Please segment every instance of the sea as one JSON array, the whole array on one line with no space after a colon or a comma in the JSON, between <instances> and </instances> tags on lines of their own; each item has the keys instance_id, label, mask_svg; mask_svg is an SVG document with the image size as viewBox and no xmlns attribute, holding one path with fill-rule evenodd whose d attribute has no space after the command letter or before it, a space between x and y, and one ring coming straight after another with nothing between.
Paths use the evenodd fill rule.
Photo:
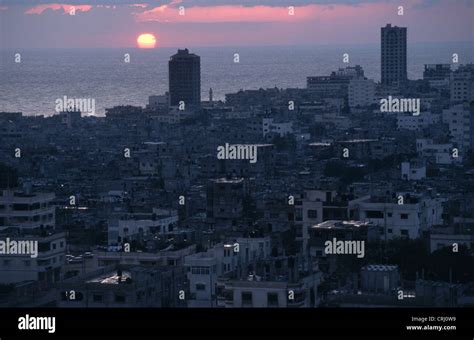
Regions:
<instances>
[{"instance_id":1,"label":"sea","mask_svg":"<svg viewBox=\"0 0 474 340\"><path fill-rule=\"evenodd\" d=\"M21 112L26 115L55 115L56 100L64 98L90 98L95 100L96 115L103 115L106 108L121 105L146 106L149 96L164 94L168 89L168 59L176 52L177 48L156 48L151 50L130 48L110 49L56 49L26 49L14 50L0 49L0 112ZM270 46L262 47L212 47L190 48L190 52L201 56L201 100L209 99L209 89L212 88L214 100L224 100L227 93L234 93L240 90L267 88L305 88L307 76L329 75L333 71L347 66L362 65L367 78L380 82L380 44L353 45ZM451 63L453 52L459 56L459 64L474 63L474 44L470 42L407 44L408 79L422 79L424 64ZM349 54L349 63L343 63L343 53ZM130 63L125 63L125 54L130 54ZM22 62L14 62L18 52ZM239 63L234 62L236 52L239 56Z\"/></svg>"}]
</instances>

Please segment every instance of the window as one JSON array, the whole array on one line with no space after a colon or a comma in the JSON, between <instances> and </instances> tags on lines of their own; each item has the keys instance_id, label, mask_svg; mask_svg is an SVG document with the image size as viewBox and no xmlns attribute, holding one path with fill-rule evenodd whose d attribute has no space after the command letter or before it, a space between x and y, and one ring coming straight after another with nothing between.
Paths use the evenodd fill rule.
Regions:
<instances>
[{"instance_id":1,"label":"window","mask_svg":"<svg viewBox=\"0 0 474 340\"><path fill-rule=\"evenodd\" d=\"M400 214L400 218L403 219L408 219L409 215L410 214L402 213L404 214Z\"/></svg>"},{"instance_id":2,"label":"window","mask_svg":"<svg viewBox=\"0 0 474 340\"><path fill-rule=\"evenodd\" d=\"M38 266L45 266L50 265L51 261L52 260L49 259L45 260L37 260L37 262Z\"/></svg>"},{"instance_id":3,"label":"window","mask_svg":"<svg viewBox=\"0 0 474 340\"><path fill-rule=\"evenodd\" d=\"M408 236L408 230L404 229L401 229L401 235L404 236Z\"/></svg>"},{"instance_id":4,"label":"window","mask_svg":"<svg viewBox=\"0 0 474 340\"><path fill-rule=\"evenodd\" d=\"M267 296L267 306L270 307L277 307L279 306L278 301L278 294L276 293L268 293Z\"/></svg>"},{"instance_id":5,"label":"window","mask_svg":"<svg viewBox=\"0 0 474 340\"><path fill-rule=\"evenodd\" d=\"M392 217L392 213L388 213L387 215L390 219Z\"/></svg>"},{"instance_id":6,"label":"window","mask_svg":"<svg viewBox=\"0 0 474 340\"><path fill-rule=\"evenodd\" d=\"M38 251L41 252L45 252L50 251L51 247L50 249L50 243L48 242L40 242L38 245Z\"/></svg>"},{"instance_id":7,"label":"window","mask_svg":"<svg viewBox=\"0 0 474 340\"><path fill-rule=\"evenodd\" d=\"M126 300L125 296L120 294L115 294L115 302L120 303L124 303Z\"/></svg>"},{"instance_id":8,"label":"window","mask_svg":"<svg viewBox=\"0 0 474 340\"><path fill-rule=\"evenodd\" d=\"M192 275L193 274L204 275L208 275L209 273L209 267L205 267L195 266L191 268Z\"/></svg>"},{"instance_id":9,"label":"window","mask_svg":"<svg viewBox=\"0 0 474 340\"><path fill-rule=\"evenodd\" d=\"M103 300L103 296L100 294L93 294L93 302L102 302Z\"/></svg>"},{"instance_id":10,"label":"window","mask_svg":"<svg viewBox=\"0 0 474 340\"><path fill-rule=\"evenodd\" d=\"M370 211L366 211L366 217L369 218L380 218L378 219L384 218L384 215L382 211L372 211L368 210Z\"/></svg>"},{"instance_id":11,"label":"window","mask_svg":"<svg viewBox=\"0 0 474 340\"><path fill-rule=\"evenodd\" d=\"M252 305L252 293L250 292L242 292L241 295L242 301L242 305Z\"/></svg>"},{"instance_id":12,"label":"window","mask_svg":"<svg viewBox=\"0 0 474 340\"><path fill-rule=\"evenodd\" d=\"M391 229L387 229L387 230L388 233L392 233L394 231Z\"/></svg>"},{"instance_id":13,"label":"window","mask_svg":"<svg viewBox=\"0 0 474 340\"><path fill-rule=\"evenodd\" d=\"M317 218L317 210L308 210L307 213L307 217L313 219Z\"/></svg>"},{"instance_id":14,"label":"window","mask_svg":"<svg viewBox=\"0 0 474 340\"><path fill-rule=\"evenodd\" d=\"M199 283L197 284L196 285L196 290L200 291L204 291L206 288L205 284Z\"/></svg>"}]
</instances>

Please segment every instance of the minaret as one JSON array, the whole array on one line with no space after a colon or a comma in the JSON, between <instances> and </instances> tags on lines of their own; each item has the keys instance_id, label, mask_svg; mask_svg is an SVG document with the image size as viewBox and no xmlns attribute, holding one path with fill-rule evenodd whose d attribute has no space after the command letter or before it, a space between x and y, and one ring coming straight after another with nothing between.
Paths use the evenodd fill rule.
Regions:
<instances>
[{"instance_id":1,"label":"minaret","mask_svg":"<svg viewBox=\"0 0 474 340\"><path fill-rule=\"evenodd\" d=\"M213 92L212 88L210 88L209 93L209 102L212 103L213 101Z\"/></svg>"}]
</instances>

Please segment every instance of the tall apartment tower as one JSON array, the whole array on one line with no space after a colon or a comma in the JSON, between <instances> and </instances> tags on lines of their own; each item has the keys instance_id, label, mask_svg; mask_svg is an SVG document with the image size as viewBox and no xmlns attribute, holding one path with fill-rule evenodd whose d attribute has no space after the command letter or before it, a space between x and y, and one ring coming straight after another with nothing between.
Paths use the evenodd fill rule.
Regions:
<instances>
[{"instance_id":1,"label":"tall apartment tower","mask_svg":"<svg viewBox=\"0 0 474 340\"><path fill-rule=\"evenodd\" d=\"M387 24L386 26L381 28L381 81L383 85L399 85L405 83L407 79L407 28L403 27L391 26L391 24Z\"/></svg>"},{"instance_id":2,"label":"tall apartment tower","mask_svg":"<svg viewBox=\"0 0 474 340\"><path fill-rule=\"evenodd\" d=\"M187 49L181 50L181 49L174 55L170 57L169 64L169 86L170 106L178 106L182 100L186 107L191 106L199 106L201 101L200 96L201 89L200 78L200 57L191 53Z\"/></svg>"}]
</instances>

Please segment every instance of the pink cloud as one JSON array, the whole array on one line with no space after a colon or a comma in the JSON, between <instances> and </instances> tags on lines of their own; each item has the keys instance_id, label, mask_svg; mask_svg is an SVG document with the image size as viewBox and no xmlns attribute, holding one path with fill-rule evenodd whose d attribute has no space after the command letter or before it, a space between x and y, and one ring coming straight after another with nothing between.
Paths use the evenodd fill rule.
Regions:
<instances>
[{"instance_id":1,"label":"pink cloud","mask_svg":"<svg viewBox=\"0 0 474 340\"><path fill-rule=\"evenodd\" d=\"M180 15L180 10L176 7L172 7L173 3L178 3L181 1L174 1L172 4L156 7L150 10L139 13L134 13L136 19L140 22L152 21L165 22L211 23L238 22L283 22L302 21L309 20L315 17L321 10L320 6L312 5L293 7L294 14L290 16L290 11L289 7L255 6L249 7L238 5L208 6L209 7L184 7L184 15Z\"/></svg>"},{"instance_id":2,"label":"pink cloud","mask_svg":"<svg viewBox=\"0 0 474 340\"><path fill-rule=\"evenodd\" d=\"M64 13L69 14L72 9L74 8L76 12L78 11L85 12L89 11L93 8L92 7L91 5L79 5L59 4L42 4L44 5L40 5L27 9L29 10L26 10L25 14L35 14L39 15L41 14L46 10L50 9L54 11L61 10L65 11L64 12Z\"/></svg>"}]
</instances>

